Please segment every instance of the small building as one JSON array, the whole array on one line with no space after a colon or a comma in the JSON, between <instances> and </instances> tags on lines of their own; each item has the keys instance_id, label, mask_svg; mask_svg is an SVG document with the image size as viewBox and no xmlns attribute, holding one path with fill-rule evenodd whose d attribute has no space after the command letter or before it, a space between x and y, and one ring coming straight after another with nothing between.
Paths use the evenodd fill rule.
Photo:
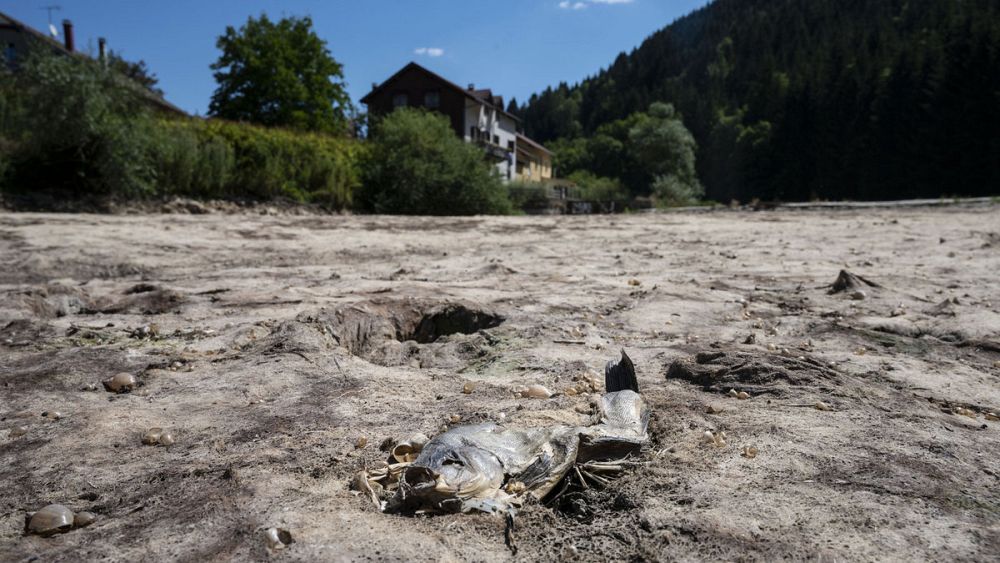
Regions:
<instances>
[{"instance_id":1,"label":"small building","mask_svg":"<svg viewBox=\"0 0 1000 563\"><path fill-rule=\"evenodd\" d=\"M367 107L372 117L385 116L400 107L423 108L438 112L448 117L457 136L465 141L482 147L487 158L494 162L502 179L506 181L519 180L540 182L552 177L551 153L542 146L520 133L520 119L505 110L503 97L495 95L490 89L477 89L471 84L464 89L412 61L381 84L374 86L372 91L361 100ZM527 159L524 163L518 162L522 155Z\"/></svg>"},{"instance_id":2,"label":"small building","mask_svg":"<svg viewBox=\"0 0 1000 563\"><path fill-rule=\"evenodd\" d=\"M516 140L516 175L519 180L527 182L545 182L553 179L552 153L542 145L519 133Z\"/></svg>"},{"instance_id":3,"label":"small building","mask_svg":"<svg viewBox=\"0 0 1000 563\"><path fill-rule=\"evenodd\" d=\"M3 64L9 69L16 72L19 65L32 49L38 48L49 49L54 55L76 57L89 61L93 60L85 54L76 50L73 24L68 20L63 20L63 43L27 25L0 11L0 47L2 51ZM187 116L186 112L141 85L137 85L145 99L153 109L166 113ZM106 42L102 37L99 41L99 58L104 59Z\"/></svg>"}]
</instances>

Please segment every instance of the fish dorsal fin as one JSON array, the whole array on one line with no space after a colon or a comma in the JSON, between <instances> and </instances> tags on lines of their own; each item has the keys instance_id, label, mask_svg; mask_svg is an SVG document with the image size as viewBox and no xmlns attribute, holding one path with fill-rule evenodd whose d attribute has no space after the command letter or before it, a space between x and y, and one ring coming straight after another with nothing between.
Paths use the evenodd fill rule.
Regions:
<instances>
[{"instance_id":1,"label":"fish dorsal fin","mask_svg":"<svg viewBox=\"0 0 1000 563\"><path fill-rule=\"evenodd\" d=\"M620 361L610 361L606 364L605 373L605 380L606 392L610 393L628 389L638 393L639 391L634 365L623 349Z\"/></svg>"}]
</instances>

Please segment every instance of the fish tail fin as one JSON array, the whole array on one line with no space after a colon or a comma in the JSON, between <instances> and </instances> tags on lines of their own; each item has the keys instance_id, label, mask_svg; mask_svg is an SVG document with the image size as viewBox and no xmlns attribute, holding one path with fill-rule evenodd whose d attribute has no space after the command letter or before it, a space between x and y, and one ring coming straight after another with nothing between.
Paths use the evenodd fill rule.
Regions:
<instances>
[{"instance_id":1,"label":"fish tail fin","mask_svg":"<svg viewBox=\"0 0 1000 563\"><path fill-rule=\"evenodd\" d=\"M628 389L638 393L639 391L634 365L623 348L620 361L610 361L606 364L605 373L605 380L606 392L610 393Z\"/></svg>"}]
</instances>

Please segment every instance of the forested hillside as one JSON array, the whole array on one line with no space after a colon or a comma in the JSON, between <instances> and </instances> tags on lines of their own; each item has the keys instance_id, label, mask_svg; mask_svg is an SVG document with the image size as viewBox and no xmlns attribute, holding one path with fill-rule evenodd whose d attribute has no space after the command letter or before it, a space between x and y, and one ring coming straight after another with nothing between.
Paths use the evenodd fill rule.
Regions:
<instances>
[{"instance_id":1,"label":"forested hillside","mask_svg":"<svg viewBox=\"0 0 1000 563\"><path fill-rule=\"evenodd\" d=\"M673 103L698 143L697 170L711 200L885 199L950 195L995 195L1000 193L1000 3L995 0L718 0L652 35L636 50L619 56L609 68L573 87L563 84L537 95L519 109L528 135L555 146L561 176L582 169L597 175L625 179L629 160L613 157L620 144L609 132L629 116L659 101ZM635 194L649 189L625 182Z\"/></svg>"}]
</instances>

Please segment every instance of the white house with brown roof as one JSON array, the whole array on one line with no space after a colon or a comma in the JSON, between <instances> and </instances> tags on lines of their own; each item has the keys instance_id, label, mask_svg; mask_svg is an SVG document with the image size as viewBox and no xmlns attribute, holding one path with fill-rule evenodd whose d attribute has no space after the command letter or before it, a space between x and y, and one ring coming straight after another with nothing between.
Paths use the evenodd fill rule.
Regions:
<instances>
[{"instance_id":1,"label":"white house with brown roof","mask_svg":"<svg viewBox=\"0 0 1000 563\"><path fill-rule=\"evenodd\" d=\"M482 146L487 157L493 161L503 180L541 181L552 177L551 154L544 147L520 134L520 119L505 110L503 97L495 95L488 89L476 89L473 84L463 88L415 63L411 62L381 84L374 86L372 91L360 101L369 107L369 113L374 116L386 115L399 107L421 107L441 113L448 117L456 134L467 142ZM548 155L547 174L540 165L537 174L522 176L519 171L537 169L518 165L518 159L521 154L542 160Z\"/></svg>"}]
</instances>

